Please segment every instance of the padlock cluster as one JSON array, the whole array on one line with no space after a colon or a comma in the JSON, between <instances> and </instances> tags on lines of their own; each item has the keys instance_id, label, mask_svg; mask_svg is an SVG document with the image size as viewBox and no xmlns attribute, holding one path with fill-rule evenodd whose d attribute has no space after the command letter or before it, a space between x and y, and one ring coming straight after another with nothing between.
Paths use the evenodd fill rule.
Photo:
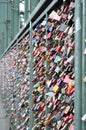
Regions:
<instances>
[{"instance_id":1,"label":"padlock cluster","mask_svg":"<svg viewBox=\"0 0 86 130\"><path fill-rule=\"evenodd\" d=\"M16 83L17 91L17 103L18 101L17 108L17 121L18 123L17 130L24 130L28 129L29 125L29 87L30 83L29 78L30 78L29 76L30 70L29 66L30 58L28 57L30 57L29 53L30 55L29 50L30 52L29 45L29 34L28 36L24 38L24 39L19 42L18 47L18 52L17 59L18 57L17 64L17 85Z\"/></svg>"},{"instance_id":2,"label":"padlock cluster","mask_svg":"<svg viewBox=\"0 0 86 130\"><path fill-rule=\"evenodd\" d=\"M0 72L0 76L1 82L0 81L1 90L2 98L4 103L4 107L5 107L7 116L11 117L11 123L14 123L15 122L16 114L16 64L17 58L16 51L16 47L15 47L8 52L10 53L6 53L8 54L4 56L0 62L1 66Z\"/></svg>"},{"instance_id":3,"label":"padlock cluster","mask_svg":"<svg viewBox=\"0 0 86 130\"><path fill-rule=\"evenodd\" d=\"M1 62L2 68L1 70L2 80L4 83L4 85L2 82L1 85L3 84L2 90L3 99L5 104L6 111L9 115L6 116L10 116L11 125L13 129L20 130L20 129L23 130L29 129L29 95L29 84L30 86L29 78L30 70L29 65L30 59L29 50L30 52L29 45L29 36L28 34L25 38L17 43L16 47L15 47L3 58Z\"/></svg>"},{"instance_id":4,"label":"padlock cluster","mask_svg":"<svg viewBox=\"0 0 86 130\"><path fill-rule=\"evenodd\" d=\"M74 50L75 46L74 35L75 31L74 26L74 13L75 5L74 0L64 0L56 7L49 12L47 18L46 17L39 23L33 28L32 35L32 39L29 34L21 39L23 40L17 42L16 46L11 49L3 58L0 62L1 69L0 76L1 80L0 83L3 99L7 111L11 116L11 124L13 127L13 129L20 130L29 130L30 124L30 114L31 114L29 109L30 105L30 95L32 93L33 101L33 106L31 109L33 113L34 123L33 121L34 126L33 126L32 130L43 130L47 129L52 130L74 130L74 84L75 86L74 79L75 75L74 74ZM34 72L33 73L33 78L31 79L30 71ZM30 53L30 45L34 49ZM31 69L30 63L31 59L33 68ZM34 90L30 93L30 86ZM33 84L33 86L29 85ZM32 54L32 60L31 56Z\"/></svg>"},{"instance_id":5,"label":"padlock cluster","mask_svg":"<svg viewBox=\"0 0 86 130\"><path fill-rule=\"evenodd\" d=\"M34 119L34 125L33 130L39 129L43 130L47 127L50 130L54 129L52 130L71 129L69 130L74 129L74 44L75 46L74 37L74 2L72 1L64 1L58 8L56 11L54 10L49 14L48 19L49 20L44 19L44 21L36 26L36 27L33 32L33 38L32 43L34 48L33 51L34 61L33 59L34 67L34 77L32 81L33 82L34 82L33 92L34 98L34 104L33 108L35 121Z\"/></svg>"},{"instance_id":6,"label":"padlock cluster","mask_svg":"<svg viewBox=\"0 0 86 130\"><path fill-rule=\"evenodd\" d=\"M37 128L42 130L43 129L45 128L44 122L45 118L45 113L46 115L45 111L46 107L45 105L46 99L45 100L46 86L46 75L45 77L46 69L45 62L46 46L46 39L43 37L45 37L46 29L46 21L45 19L42 23L37 25L32 34L32 40L33 50L32 54L34 58L33 59L33 65L34 63L33 72L33 77L32 81L34 84L33 88L34 104L32 109L34 113L34 123L35 125L33 129L37 129Z\"/></svg>"}]
</instances>

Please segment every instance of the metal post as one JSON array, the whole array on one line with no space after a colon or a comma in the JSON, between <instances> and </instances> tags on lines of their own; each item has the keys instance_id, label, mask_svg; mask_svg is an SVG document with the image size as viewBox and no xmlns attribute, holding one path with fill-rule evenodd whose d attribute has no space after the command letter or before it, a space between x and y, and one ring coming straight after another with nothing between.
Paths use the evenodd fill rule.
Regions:
<instances>
[{"instance_id":1,"label":"metal post","mask_svg":"<svg viewBox=\"0 0 86 130\"><path fill-rule=\"evenodd\" d=\"M12 9L13 7L13 2L12 0L11 7L11 40L13 40L14 36L14 10Z\"/></svg>"},{"instance_id":2,"label":"metal post","mask_svg":"<svg viewBox=\"0 0 86 130\"><path fill-rule=\"evenodd\" d=\"M29 91L30 95L29 100L30 104L29 108L30 114L30 129L32 130L33 126L34 126L33 121L34 123L33 110L32 112L33 102L33 97L32 93L33 89L33 81L32 83L33 75L33 57L32 52L33 48L32 43L32 24L30 20L30 93Z\"/></svg>"},{"instance_id":3,"label":"metal post","mask_svg":"<svg viewBox=\"0 0 86 130\"><path fill-rule=\"evenodd\" d=\"M48 13L46 13L46 35L47 37L47 32L48 24L47 26L48 17ZM50 63L46 62L46 72L48 72L50 67ZM46 119L49 112L49 108L47 106L46 104ZM49 90L47 86L46 89L46 93L50 91ZM46 45L48 45L48 40L46 38ZM49 130L49 128L50 127L46 126L46 130ZM49 77L47 75L46 77L46 81L47 81ZM46 50L46 55L47 57L47 53L48 53ZM46 85L47 85L47 84L46 83ZM46 96L46 98L47 98L47 97Z\"/></svg>"},{"instance_id":4,"label":"metal post","mask_svg":"<svg viewBox=\"0 0 86 130\"><path fill-rule=\"evenodd\" d=\"M0 57L2 53L2 44L3 46L2 41L2 34L1 36L2 28L2 7L0 3Z\"/></svg>"},{"instance_id":5,"label":"metal post","mask_svg":"<svg viewBox=\"0 0 86 130\"><path fill-rule=\"evenodd\" d=\"M4 7L5 13L4 12L5 19L3 25L4 23L4 29L3 29L5 36L5 37L4 50L4 52L8 44L8 31L7 18L7 9L8 11L7 7L8 9L7 5L8 3L5 5L4 3Z\"/></svg>"},{"instance_id":6,"label":"metal post","mask_svg":"<svg viewBox=\"0 0 86 130\"><path fill-rule=\"evenodd\" d=\"M84 82L83 81L83 80L86 75L86 55L82 54L82 117L85 113L86 115L86 83ZM83 53L86 47L86 0L83 0L83 5L82 3L83 9L82 7L83 16L82 14L83 18L83 23L82 26L83 24L82 29L82 53ZM82 121L82 130L86 130L86 123Z\"/></svg>"},{"instance_id":7,"label":"metal post","mask_svg":"<svg viewBox=\"0 0 86 130\"><path fill-rule=\"evenodd\" d=\"M32 109L33 105L33 97L32 93L33 89L33 81L32 83L33 75L33 57L32 53L33 49L32 42L32 23L30 20L30 90L29 94L30 92L29 100L30 104L29 108L30 116L30 129L32 129L34 125L33 122L34 124L34 117ZM31 9L30 0L29 1L29 17L31 15L30 12Z\"/></svg>"},{"instance_id":8,"label":"metal post","mask_svg":"<svg viewBox=\"0 0 86 130\"><path fill-rule=\"evenodd\" d=\"M0 28L0 32L3 36L1 38L2 43L3 43L1 46L2 53L3 53L5 49L6 49L8 44L8 38L9 40L8 36L9 37L8 33L9 35L8 22L8 15L7 17L8 13L8 1L4 0L2 0L4 1L0 0L0 7L1 5L0 9L1 15L0 20L1 18L0 23L1 21L0 26L1 24ZM4 36L4 40L3 42L3 38ZM10 17L10 14L9 15ZM2 46L3 45L3 48Z\"/></svg>"},{"instance_id":9,"label":"metal post","mask_svg":"<svg viewBox=\"0 0 86 130\"><path fill-rule=\"evenodd\" d=\"M0 36L0 57L2 53L2 43L1 34Z\"/></svg>"},{"instance_id":10,"label":"metal post","mask_svg":"<svg viewBox=\"0 0 86 130\"><path fill-rule=\"evenodd\" d=\"M8 41L7 46L6 48L7 48L11 41L11 28L12 30L11 25L11 4L12 3L8 2L7 9L7 22L6 20L7 28L8 38L7 41L8 39L7 43Z\"/></svg>"},{"instance_id":11,"label":"metal post","mask_svg":"<svg viewBox=\"0 0 86 130\"><path fill-rule=\"evenodd\" d=\"M11 8L12 9L11 20L12 21L11 25L12 29L11 27L12 33L11 31L12 36L12 40L18 32L19 30L19 0L13 0Z\"/></svg>"},{"instance_id":12,"label":"metal post","mask_svg":"<svg viewBox=\"0 0 86 130\"><path fill-rule=\"evenodd\" d=\"M19 97L17 95L18 89L18 85L17 87L18 83L18 68L19 70L18 65L18 61L19 57L18 52L19 51L18 48L18 38L16 42L17 42L16 48L17 52L16 56L17 54L16 67L16 79L15 83L16 87L16 109L15 107L16 111L16 119L17 117L16 122L16 127L15 125L16 129L18 125L19 125L18 114L18 109Z\"/></svg>"},{"instance_id":13,"label":"metal post","mask_svg":"<svg viewBox=\"0 0 86 130\"><path fill-rule=\"evenodd\" d=\"M1 29L2 37L2 44L3 42L2 47L2 53L3 53L6 46L6 9L5 11L6 7L5 5L7 4L2 2L1 5L1 11L2 15L1 20L2 18L2 24L0 25L2 25Z\"/></svg>"},{"instance_id":14,"label":"metal post","mask_svg":"<svg viewBox=\"0 0 86 130\"><path fill-rule=\"evenodd\" d=\"M81 26L82 21L80 20L82 20L81 15L82 15L81 11L82 13L81 6L81 0L75 0L75 130L82 130L81 125L82 127L81 118L82 108L81 106L82 102L81 97L82 99L82 24Z\"/></svg>"},{"instance_id":15,"label":"metal post","mask_svg":"<svg viewBox=\"0 0 86 130\"><path fill-rule=\"evenodd\" d=\"M28 16L29 11L28 13L29 9L28 7L29 7L28 3L29 5L29 1L27 0L25 0L25 9L24 16L25 22L27 21L29 14Z\"/></svg>"},{"instance_id":16,"label":"metal post","mask_svg":"<svg viewBox=\"0 0 86 130\"><path fill-rule=\"evenodd\" d=\"M5 52L4 51L4 47L5 43L4 38L4 32L2 32L1 35L1 45L2 43L1 48L1 53Z\"/></svg>"}]
</instances>

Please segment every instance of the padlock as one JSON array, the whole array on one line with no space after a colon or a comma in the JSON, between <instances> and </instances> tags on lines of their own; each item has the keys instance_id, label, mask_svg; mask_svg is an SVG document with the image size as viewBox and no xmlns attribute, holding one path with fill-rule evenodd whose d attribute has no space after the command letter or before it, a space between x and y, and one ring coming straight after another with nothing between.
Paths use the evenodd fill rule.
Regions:
<instances>
[{"instance_id":1,"label":"padlock","mask_svg":"<svg viewBox=\"0 0 86 130\"><path fill-rule=\"evenodd\" d=\"M59 86L57 85L55 85L53 89L54 92L57 93L59 92Z\"/></svg>"},{"instance_id":2,"label":"padlock","mask_svg":"<svg viewBox=\"0 0 86 130\"><path fill-rule=\"evenodd\" d=\"M54 62L57 63L61 61L61 57L60 56L56 56Z\"/></svg>"},{"instance_id":3,"label":"padlock","mask_svg":"<svg viewBox=\"0 0 86 130\"><path fill-rule=\"evenodd\" d=\"M49 32L53 32L54 28L54 26L50 26L49 28Z\"/></svg>"},{"instance_id":4,"label":"padlock","mask_svg":"<svg viewBox=\"0 0 86 130\"><path fill-rule=\"evenodd\" d=\"M72 95L74 92L74 87L73 86L69 86L67 93L68 95Z\"/></svg>"},{"instance_id":5,"label":"padlock","mask_svg":"<svg viewBox=\"0 0 86 130\"><path fill-rule=\"evenodd\" d=\"M63 98L63 97L62 93L59 93L58 98L58 100L62 100Z\"/></svg>"},{"instance_id":6,"label":"padlock","mask_svg":"<svg viewBox=\"0 0 86 130\"><path fill-rule=\"evenodd\" d=\"M70 77L67 75L66 75L63 81L63 82L68 84L70 80Z\"/></svg>"},{"instance_id":7,"label":"padlock","mask_svg":"<svg viewBox=\"0 0 86 130\"><path fill-rule=\"evenodd\" d=\"M83 79L83 82L86 82L86 75Z\"/></svg>"},{"instance_id":8,"label":"padlock","mask_svg":"<svg viewBox=\"0 0 86 130\"><path fill-rule=\"evenodd\" d=\"M67 27L68 26L64 23L62 23L59 30L62 32L64 32Z\"/></svg>"},{"instance_id":9,"label":"padlock","mask_svg":"<svg viewBox=\"0 0 86 130\"><path fill-rule=\"evenodd\" d=\"M67 7L65 7L63 13L67 13L69 8Z\"/></svg>"},{"instance_id":10,"label":"padlock","mask_svg":"<svg viewBox=\"0 0 86 130\"><path fill-rule=\"evenodd\" d=\"M69 117L71 121L74 121L74 114L70 114Z\"/></svg>"},{"instance_id":11,"label":"padlock","mask_svg":"<svg viewBox=\"0 0 86 130\"><path fill-rule=\"evenodd\" d=\"M52 33L51 32L47 35L47 39L50 40L52 37Z\"/></svg>"},{"instance_id":12,"label":"padlock","mask_svg":"<svg viewBox=\"0 0 86 130\"><path fill-rule=\"evenodd\" d=\"M58 105L57 104L59 99L60 102L62 103L57 106L55 106L56 108L57 109L52 109L53 113L54 112L58 110L59 111L61 107L61 111L66 109L67 108L62 108L62 106L61 105L65 106L62 104L66 104L62 102L65 98L67 95L67 91L69 91L69 85L70 87L72 83L69 81L70 82L64 82L64 80L66 77L65 73L66 74L70 77L69 78L69 80L71 80L71 75L69 76L69 74L72 70L70 66L68 68L66 63L66 65L64 64L63 66L64 61L68 60L68 59L71 55L72 53L73 55L73 49L72 52L70 54L66 54L69 52L64 53L65 49L61 46L64 46L64 41L65 41L64 39L63 42L62 42L58 40L58 43L56 44L57 48L57 50L55 51L52 50L53 46L51 44L48 51L50 51L50 55L48 52L49 55L47 55L48 59L47 57L48 60L46 60L47 62L51 62L57 64L57 65L54 70L55 70L57 66L61 69L61 72L64 72L61 77L62 81L60 82L58 74L57 73L56 74L57 70L53 72L53 67L51 66L55 64L51 64L50 68L50 72L51 71L53 75L50 76L50 81L47 85L50 90L53 90L54 86L57 84L59 88L58 92L52 93L57 94L53 96L53 100L51 104L51 101L50 102L49 107L52 106L52 103L54 103L53 105ZM38 49L37 51L34 58L36 59L34 63L35 69L35 75L36 73L38 77L41 77L36 81L39 81L41 85L38 85L37 88L35 88L35 86L34 84L34 89L35 89L34 92L34 97L37 96L35 97L40 100L37 101L40 103L40 101L41 101L39 97L43 96L41 94L42 90L43 92L42 87L45 86L46 81L44 79L43 74L44 76L46 72L44 72L44 67L41 62L45 62L45 61L41 61L41 58L45 56L45 54L41 52L43 51L40 48L38 53ZM50 39L54 45L55 43L53 41L55 31L56 30L52 28L52 23L54 23L51 19L51 17L49 23L50 25L48 26L49 30L47 31L52 32L52 39ZM38 28L35 31L37 32L38 37L41 37L39 36L44 35L41 30L42 30L42 26L46 26L46 22L43 23L45 24L39 24ZM38 115L39 119L42 113L39 111L43 110L44 112L45 108L41 109L42 108L40 104L40 107L35 109L35 112L38 111ZM65 10L68 9L68 5L71 5L69 4L71 3L67 4L69 3L65 4L65 6L61 7L61 11L63 11L60 13L63 13L64 10L67 11L69 10ZM60 20L62 19L64 21L64 19L67 20L68 14L67 16L64 12L65 18L63 18L62 14L61 16L61 17L58 16L58 12L56 15ZM37 40L36 43L37 44L36 49L41 47L40 43L38 39L40 39L35 36ZM58 32L59 36L63 38L66 37L66 36L68 32L67 31L65 35L63 35L63 33ZM57 56L58 56L62 59L61 60L54 62L55 59L54 54ZM66 92L65 94L64 92L61 99L60 95L62 91L63 88ZM36 128L38 129L42 129L43 128L41 124L42 123L37 123L40 125ZM67 59L62 60L63 56L64 57L67 56ZM57 22L56 22L54 28L57 28ZM56 124L55 126L54 122L52 125L54 128L55 129ZM66 26L64 30L60 30L61 31L65 31L67 27ZM60 120L58 119L57 125L59 124ZM66 84L68 85L66 89L65 87L65 83ZM66 129L66 127L64 123L63 127ZM70 46L69 41L68 43L68 47ZM61 126L62 129L61 125L59 125L59 126L59 130ZM59 28L60 29L61 29L61 24ZM65 119L65 123L67 120L68 119ZM43 47L44 47L43 43L42 46ZM40 80L44 80L43 82ZM48 126L51 126L51 122L50 125ZM41 35L38 34L41 33ZM37 107L37 106L38 105L34 106ZM52 118L53 117L49 118L52 119ZM68 27L70 28L69 25ZM70 40L70 35L69 38ZM35 83L36 85L36 82L34 82ZM64 119L63 116L62 118ZM57 21L59 20L55 20ZM64 24L66 23L62 23ZM39 53L40 51L40 55ZM40 63L39 61L40 59ZM70 64L69 62L68 64ZM42 70L41 68L42 66ZM48 74L47 76L49 76ZM57 95L57 99L56 97ZM37 118L36 116L35 118ZM68 41L68 38L67 40ZM49 74L49 71L48 72ZM45 87L44 88L45 90Z\"/></svg>"},{"instance_id":13,"label":"padlock","mask_svg":"<svg viewBox=\"0 0 86 130\"><path fill-rule=\"evenodd\" d=\"M68 114L68 113L70 110L70 106L67 106L64 112L64 114Z\"/></svg>"},{"instance_id":14,"label":"padlock","mask_svg":"<svg viewBox=\"0 0 86 130\"><path fill-rule=\"evenodd\" d=\"M42 95L38 96L38 97L36 101L38 102L42 100L43 99L43 95Z\"/></svg>"},{"instance_id":15,"label":"padlock","mask_svg":"<svg viewBox=\"0 0 86 130\"><path fill-rule=\"evenodd\" d=\"M48 119L46 119L44 123L47 127L48 126L50 125L50 120Z\"/></svg>"},{"instance_id":16,"label":"padlock","mask_svg":"<svg viewBox=\"0 0 86 130\"><path fill-rule=\"evenodd\" d=\"M62 17L58 15L55 11L52 11L50 15L49 16L50 19L54 19L55 20L60 21Z\"/></svg>"},{"instance_id":17,"label":"padlock","mask_svg":"<svg viewBox=\"0 0 86 130\"><path fill-rule=\"evenodd\" d=\"M55 116L53 116L50 120L50 126L53 128L55 128L57 124L57 121Z\"/></svg>"},{"instance_id":18,"label":"padlock","mask_svg":"<svg viewBox=\"0 0 86 130\"><path fill-rule=\"evenodd\" d=\"M69 6L69 11L73 10L75 6L75 3L73 2L71 2Z\"/></svg>"},{"instance_id":19,"label":"padlock","mask_svg":"<svg viewBox=\"0 0 86 130\"><path fill-rule=\"evenodd\" d=\"M84 54L86 55L86 47L83 53Z\"/></svg>"},{"instance_id":20,"label":"padlock","mask_svg":"<svg viewBox=\"0 0 86 130\"><path fill-rule=\"evenodd\" d=\"M74 124L71 124L69 130L74 130L75 128Z\"/></svg>"}]
</instances>

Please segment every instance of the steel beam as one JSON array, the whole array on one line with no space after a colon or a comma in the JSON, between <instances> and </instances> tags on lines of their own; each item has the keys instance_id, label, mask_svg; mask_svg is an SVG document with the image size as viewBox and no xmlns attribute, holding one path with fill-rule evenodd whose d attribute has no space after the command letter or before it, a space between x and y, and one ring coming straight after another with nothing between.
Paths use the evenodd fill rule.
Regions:
<instances>
[{"instance_id":1,"label":"steel beam","mask_svg":"<svg viewBox=\"0 0 86 130\"><path fill-rule=\"evenodd\" d=\"M86 75L86 55L82 54L82 117L85 113L86 115L86 82L83 81L83 80ZM83 18L82 17L83 21L82 24L83 22L82 26L83 24L82 29L82 53L83 53L86 47L86 0L83 0L82 8L83 6L82 10L82 14ZM86 130L86 122L82 121L82 130Z\"/></svg>"},{"instance_id":2,"label":"steel beam","mask_svg":"<svg viewBox=\"0 0 86 130\"><path fill-rule=\"evenodd\" d=\"M82 130L81 126L82 126L81 120L82 106L81 107L82 101L82 17L81 19L82 14L81 11L82 13L81 6L81 0L75 0L75 130Z\"/></svg>"},{"instance_id":3,"label":"steel beam","mask_svg":"<svg viewBox=\"0 0 86 130\"><path fill-rule=\"evenodd\" d=\"M0 56L2 53L2 5L0 3Z\"/></svg>"},{"instance_id":4,"label":"steel beam","mask_svg":"<svg viewBox=\"0 0 86 130\"><path fill-rule=\"evenodd\" d=\"M48 34L47 30L48 28L48 13L46 13L46 37ZM48 72L50 68L50 63L46 61L46 72ZM46 106L46 119L47 119L49 112L49 107L48 109L47 105ZM49 79L49 76L46 75L46 81L50 80ZM49 92L49 88L47 87L46 88L46 93ZM46 46L49 44L47 38L46 40ZM49 130L50 129L49 126L46 126L46 130ZM46 57L48 52L49 51L46 51ZM48 103L46 103L45 103L46 105ZM47 95L46 98L47 100ZM46 85L47 86L47 82Z\"/></svg>"},{"instance_id":5,"label":"steel beam","mask_svg":"<svg viewBox=\"0 0 86 130\"><path fill-rule=\"evenodd\" d=\"M11 28L12 30L11 25L11 4L12 3L8 2L7 9L7 22L6 20L7 28L8 37L7 41L8 39L7 43L8 41L6 48L7 48L10 43L12 39L11 38Z\"/></svg>"},{"instance_id":6,"label":"steel beam","mask_svg":"<svg viewBox=\"0 0 86 130\"><path fill-rule=\"evenodd\" d=\"M7 33L6 32L6 26L7 12L7 7L8 1L6 0L0 0L0 7L1 5L0 10L1 14L0 21L1 22L0 26L1 24L0 29L1 43L0 47L1 49L1 53L3 53L6 48L7 41L6 38Z\"/></svg>"},{"instance_id":7,"label":"steel beam","mask_svg":"<svg viewBox=\"0 0 86 130\"><path fill-rule=\"evenodd\" d=\"M5 3L1 3L2 8L1 6L2 17L1 20L2 18L2 25L1 30L2 32L1 31L2 37L2 51L3 53L6 47L6 9L5 5L7 5Z\"/></svg>"},{"instance_id":8,"label":"steel beam","mask_svg":"<svg viewBox=\"0 0 86 130\"><path fill-rule=\"evenodd\" d=\"M33 85L34 85L32 81L33 77L33 57L32 53L33 49L32 42L32 24L30 21L30 66L29 64L30 68L30 89L29 94L30 92L29 101L30 105L29 105L30 119L30 129L32 130L32 129L34 125L33 122L34 124L34 118L32 109L33 105L33 94L32 93L33 89Z\"/></svg>"},{"instance_id":9,"label":"steel beam","mask_svg":"<svg viewBox=\"0 0 86 130\"><path fill-rule=\"evenodd\" d=\"M26 22L29 16L29 0L25 0L25 9L24 16L25 22Z\"/></svg>"},{"instance_id":10,"label":"steel beam","mask_svg":"<svg viewBox=\"0 0 86 130\"><path fill-rule=\"evenodd\" d=\"M8 51L11 46L16 43L16 39L20 38L21 36L22 38L22 33L24 33L26 29L27 29L29 25L31 20L35 17L35 14L39 11L40 7L41 9L42 7L46 2L47 0L42 1L44 0L40 0L40 1L34 10L31 14L25 25L17 34L14 38L11 43L1 56L0 58L2 58L4 54ZM41 18L45 15L46 15L46 12L48 12L52 6L53 7L58 1L59 0L53 0L50 4L51 5L47 5L49 6L47 7L45 12L44 10L41 14L39 19L38 17L38 19L35 23L34 21L34 25L32 22L32 27L36 25L38 23L36 22L40 22L38 21L42 19Z\"/></svg>"},{"instance_id":11,"label":"steel beam","mask_svg":"<svg viewBox=\"0 0 86 130\"><path fill-rule=\"evenodd\" d=\"M11 23L12 21L11 25L12 29L10 30L12 30L11 35L12 33L12 40L14 38L19 31L19 0L13 0L11 8L12 12L11 17Z\"/></svg>"}]
</instances>

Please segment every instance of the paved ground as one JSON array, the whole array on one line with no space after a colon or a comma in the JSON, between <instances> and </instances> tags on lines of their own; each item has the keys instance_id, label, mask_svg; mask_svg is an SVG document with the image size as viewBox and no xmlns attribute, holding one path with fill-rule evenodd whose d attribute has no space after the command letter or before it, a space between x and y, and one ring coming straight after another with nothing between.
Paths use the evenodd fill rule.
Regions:
<instances>
[{"instance_id":1,"label":"paved ground","mask_svg":"<svg viewBox=\"0 0 86 130\"><path fill-rule=\"evenodd\" d=\"M1 98L0 96L0 130L9 130L9 126L10 122L9 124L9 119L10 118L6 117L6 113L4 108L3 105Z\"/></svg>"}]
</instances>

